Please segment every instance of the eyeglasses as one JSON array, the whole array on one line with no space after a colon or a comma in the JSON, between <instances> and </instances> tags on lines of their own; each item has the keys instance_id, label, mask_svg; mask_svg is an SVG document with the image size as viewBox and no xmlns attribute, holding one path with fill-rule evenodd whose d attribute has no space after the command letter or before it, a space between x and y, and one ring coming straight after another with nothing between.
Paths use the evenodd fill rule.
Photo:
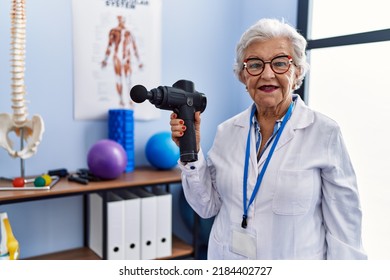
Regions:
<instances>
[{"instance_id":1,"label":"eyeglasses","mask_svg":"<svg viewBox=\"0 0 390 280\"><path fill-rule=\"evenodd\" d=\"M253 76L257 76L261 74L264 70L265 69L265 65L269 63L271 68L275 74L283 74L285 73L289 70L290 66L293 62L292 57L288 55L283 55L281 56L274 57L271 61L263 61L262 59L258 58L249 58L245 60L244 61L243 66L249 74Z\"/></svg>"}]
</instances>

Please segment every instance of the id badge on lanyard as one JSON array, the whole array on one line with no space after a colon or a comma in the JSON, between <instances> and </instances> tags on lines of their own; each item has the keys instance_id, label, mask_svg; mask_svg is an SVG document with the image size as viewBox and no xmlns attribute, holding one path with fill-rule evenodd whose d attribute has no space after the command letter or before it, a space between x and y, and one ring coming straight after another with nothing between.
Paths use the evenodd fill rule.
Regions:
<instances>
[{"instance_id":1,"label":"id badge on lanyard","mask_svg":"<svg viewBox=\"0 0 390 280\"><path fill-rule=\"evenodd\" d=\"M232 230L231 243L231 251L235 253L245 257L249 259L256 259L257 257L256 252L257 248L256 233L254 232L248 231L248 229L244 229L239 227L239 225L236 226L238 227Z\"/></svg>"}]
</instances>

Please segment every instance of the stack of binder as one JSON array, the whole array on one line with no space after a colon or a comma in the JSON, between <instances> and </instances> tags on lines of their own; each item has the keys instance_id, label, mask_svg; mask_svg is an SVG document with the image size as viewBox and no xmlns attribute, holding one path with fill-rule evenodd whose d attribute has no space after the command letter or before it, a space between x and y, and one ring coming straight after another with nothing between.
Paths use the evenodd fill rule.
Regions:
<instances>
[{"instance_id":1,"label":"stack of binder","mask_svg":"<svg viewBox=\"0 0 390 280\"><path fill-rule=\"evenodd\" d=\"M127 109L110 109L109 111L108 130L108 138L117 142L122 145L122 146L126 152L128 161L124 172L129 172L134 170L135 165L134 160L134 127L133 110Z\"/></svg>"},{"instance_id":2,"label":"stack of binder","mask_svg":"<svg viewBox=\"0 0 390 280\"><path fill-rule=\"evenodd\" d=\"M135 259L153 259L166 257L172 255L172 194L157 187L149 191L143 188L136 188L129 190L123 190L107 193L107 227L105 231L103 229L103 199L101 194L95 193L89 195L89 247L99 256L103 259L103 232L107 233L106 239L107 249L107 259L116 260Z\"/></svg>"}]
</instances>

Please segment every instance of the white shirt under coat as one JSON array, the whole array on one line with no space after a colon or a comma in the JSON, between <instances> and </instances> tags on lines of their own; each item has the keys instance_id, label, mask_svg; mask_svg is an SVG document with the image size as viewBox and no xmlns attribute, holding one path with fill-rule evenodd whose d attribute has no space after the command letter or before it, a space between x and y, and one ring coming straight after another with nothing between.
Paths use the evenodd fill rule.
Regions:
<instances>
[{"instance_id":1,"label":"white shirt under coat","mask_svg":"<svg viewBox=\"0 0 390 280\"><path fill-rule=\"evenodd\" d=\"M255 199L248 211L248 225L245 231L256 238L256 259L366 259L367 257L362 246L361 235L362 215L355 174L339 128L336 122L306 106L299 96L294 94L296 101L294 110L282 133ZM182 170L182 181L185 197L193 209L203 218L215 217L209 240L208 259L248 259L244 256L231 251L232 232L241 226L243 211L243 173L250 112L251 107L219 125L213 145L206 160L201 150L198 155L198 161L184 165L179 165ZM259 172L268 154L270 147L265 150L258 163L256 158L254 129L252 129L248 179L248 200L251 195Z\"/></svg>"}]
</instances>

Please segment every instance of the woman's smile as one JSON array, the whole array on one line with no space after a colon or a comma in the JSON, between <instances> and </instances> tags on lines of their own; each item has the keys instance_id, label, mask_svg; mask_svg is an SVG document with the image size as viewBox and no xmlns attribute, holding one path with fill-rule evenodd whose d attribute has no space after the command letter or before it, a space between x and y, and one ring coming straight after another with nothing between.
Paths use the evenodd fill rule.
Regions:
<instances>
[{"instance_id":1,"label":"woman's smile","mask_svg":"<svg viewBox=\"0 0 390 280\"><path fill-rule=\"evenodd\" d=\"M279 89L279 87L274 85L263 85L257 88L259 89L259 90L266 93L272 93Z\"/></svg>"}]
</instances>

